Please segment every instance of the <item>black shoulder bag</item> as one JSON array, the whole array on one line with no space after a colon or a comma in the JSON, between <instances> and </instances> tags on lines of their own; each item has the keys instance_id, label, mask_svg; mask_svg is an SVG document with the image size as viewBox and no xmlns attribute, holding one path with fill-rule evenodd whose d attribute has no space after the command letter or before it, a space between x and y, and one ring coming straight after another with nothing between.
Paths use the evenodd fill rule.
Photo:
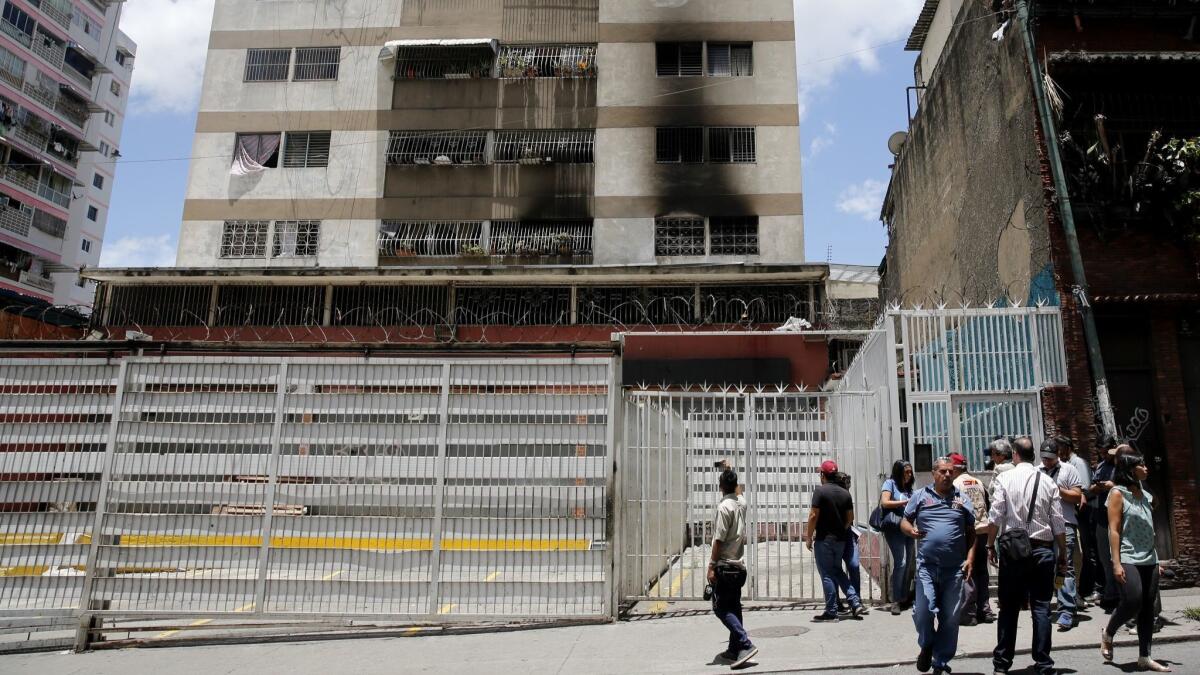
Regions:
<instances>
[{"instance_id":1,"label":"black shoulder bag","mask_svg":"<svg viewBox=\"0 0 1200 675\"><path fill-rule=\"evenodd\" d=\"M997 538L996 542L998 557L1011 563L1017 563L1027 560L1032 557L1032 543L1028 531L1028 527L1032 519L1037 493L1040 486L1040 477L1036 472L1033 478L1034 485L1031 494L1028 512L1022 527L1008 528Z\"/></svg>"}]
</instances>

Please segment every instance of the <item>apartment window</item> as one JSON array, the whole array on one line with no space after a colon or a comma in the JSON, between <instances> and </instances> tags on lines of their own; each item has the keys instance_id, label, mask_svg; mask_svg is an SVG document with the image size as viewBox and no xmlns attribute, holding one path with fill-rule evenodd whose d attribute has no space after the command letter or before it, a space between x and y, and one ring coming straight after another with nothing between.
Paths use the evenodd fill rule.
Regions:
<instances>
[{"instance_id":1,"label":"apartment window","mask_svg":"<svg viewBox=\"0 0 1200 675\"><path fill-rule=\"evenodd\" d=\"M500 77L513 79L528 78L561 78L594 77L596 73L596 45L569 45L565 46L503 46L497 57L497 69Z\"/></svg>"},{"instance_id":2,"label":"apartment window","mask_svg":"<svg viewBox=\"0 0 1200 675\"><path fill-rule=\"evenodd\" d=\"M258 49L247 49L244 81L249 82L286 81L288 78L291 50L286 48Z\"/></svg>"},{"instance_id":3,"label":"apartment window","mask_svg":"<svg viewBox=\"0 0 1200 675\"><path fill-rule=\"evenodd\" d=\"M719 77L724 76L744 77L753 75L753 53L751 44L715 43L708 43L707 48L707 75Z\"/></svg>"},{"instance_id":4,"label":"apartment window","mask_svg":"<svg viewBox=\"0 0 1200 675\"><path fill-rule=\"evenodd\" d=\"M695 163L702 162L704 158L704 129L700 127L687 127L683 128L656 128L656 161L660 163Z\"/></svg>"},{"instance_id":5,"label":"apartment window","mask_svg":"<svg viewBox=\"0 0 1200 675\"><path fill-rule=\"evenodd\" d=\"M482 245L482 221L408 221L386 220L381 223L378 243L380 256L390 258L421 257L450 257L464 255L485 255Z\"/></svg>"},{"instance_id":6,"label":"apartment window","mask_svg":"<svg viewBox=\"0 0 1200 675\"><path fill-rule=\"evenodd\" d=\"M107 157L110 156L111 148L108 143L104 141L100 141L98 148L98 152L103 156Z\"/></svg>"},{"instance_id":7,"label":"apartment window","mask_svg":"<svg viewBox=\"0 0 1200 675\"><path fill-rule=\"evenodd\" d=\"M104 190L104 177L97 173L92 175L92 186L98 190Z\"/></svg>"},{"instance_id":8,"label":"apartment window","mask_svg":"<svg viewBox=\"0 0 1200 675\"><path fill-rule=\"evenodd\" d=\"M756 159L756 130L752 127L709 128L709 158L712 163L754 163Z\"/></svg>"},{"instance_id":9,"label":"apartment window","mask_svg":"<svg viewBox=\"0 0 1200 675\"><path fill-rule=\"evenodd\" d=\"M298 221L275 221L272 243L272 257L312 257L317 255L320 232L320 221L312 220L302 220Z\"/></svg>"},{"instance_id":10,"label":"apartment window","mask_svg":"<svg viewBox=\"0 0 1200 675\"><path fill-rule=\"evenodd\" d=\"M235 138L234 162L243 164L248 170L255 171L265 168L275 168L279 167L280 133L238 133Z\"/></svg>"},{"instance_id":11,"label":"apartment window","mask_svg":"<svg viewBox=\"0 0 1200 675\"><path fill-rule=\"evenodd\" d=\"M27 65L25 61L12 51L0 46L0 77L18 87L22 87L24 83Z\"/></svg>"},{"instance_id":12,"label":"apartment window","mask_svg":"<svg viewBox=\"0 0 1200 675\"><path fill-rule=\"evenodd\" d=\"M703 75L703 42L681 42L679 43L656 43L656 74L660 77L698 77Z\"/></svg>"},{"instance_id":13,"label":"apartment window","mask_svg":"<svg viewBox=\"0 0 1200 675\"><path fill-rule=\"evenodd\" d=\"M34 31L35 21L29 14L10 2L6 2L3 9L3 20L25 36L23 39L17 39L28 48L31 44L31 39Z\"/></svg>"},{"instance_id":14,"label":"apartment window","mask_svg":"<svg viewBox=\"0 0 1200 675\"><path fill-rule=\"evenodd\" d=\"M310 132L287 132L283 163L285 168L315 168L328 166L331 132L327 131L314 131Z\"/></svg>"},{"instance_id":15,"label":"apartment window","mask_svg":"<svg viewBox=\"0 0 1200 675\"><path fill-rule=\"evenodd\" d=\"M655 253L659 256L705 256L705 220L700 217L660 217L655 220Z\"/></svg>"},{"instance_id":16,"label":"apartment window","mask_svg":"<svg viewBox=\"0 0 1200 675\"><path fill-rule=\"evenodd\" d=\"M594 130L567 130L547 131L516 130L512 131L499 131L495 134L494 157L496 163L593 163L595 134Z\"/></svg>"},{"instance_id":17,"label":"apartment window","mask_svg":"<svg viewBox=\"0 0 1200 675\"><path fill-rule=\"evenodd\" d=\"M459 131L455 132L433 131L391 131L387 156L387 163L395 165L476 165L485 163L488 131Z\"/></svg>"},{"instance_id":18,"label":"apartment window","mask_svg":"<svg viewBox=\"0 0 1200 675\"><path fill-rule=\"evenodd\" d=\"M98 208L92 205L88 205L87 212L86 216L88 220L93 221L98 221Z\"/></svg>"},{"instance_id":19,"label":"apartment window","mask_svg":"<svg viewBox=\"0 0 1200 675\"><path fill-rule=\"evenodd\" d=\"M118 49L114 54L114 58L117 64L124 66L126 65L126 54Z\"/></svg>"},{"instance_id":20,"label":"apartment window","mask_svg":"<svg viewBox=\"0 0 1200 675\"><path fill-rule=\"evenodd\" d=\"M114 113L106 110L104 113L104 120L107 125L111 127L115 125L115 119L116 117Z\"/></svg>"},{"instance_id":21,"label":"apartment window","mask_svg":"<svg viewBox=\"0 0 1200 675\"><path fill-rule=\"evenodd\" d=\"M293 79L299 81L338 80L341 51L341 47L296 48L296 61Z\"/></svg>"},{"instance_id":22,"label":"apartment window","mask_svg":"<svg viewBox=\"0 0 1200 675\"><path fill-rule=\"evenodd\" d=\"M114 79L110 81L110 90L113 95L119 97L121 94L121 83Z\"/></svg>"},{"instance_id":23,"label":"apartment window","mask_svg":"<svg viewBox=\"0 0 1200 675\"><path fill-rule=\"evenodd\" d=\"M85 238L81 240L81 250L86 253L91 252L92 246L92 242Z\"/></svg>"},{"instance_id":24,"label":"apartment window","mask_svg":"<svg viewBox=\"0 0 1200 675\"><path fill-rule=\"evenodd\" d=\"M747 217L714 217L709 220L711 255L755 255L759 254L758 221L757 215Z\"/></svg>"},{"instance_id":25,"label":"apartment window","mask_svg":"<svg viewBox=\"0 0 1200 675\"><path fill-rule=\"evenodd\" d=\"M495 54L490 44L460 46L419 46L401 47L397 48L395 79L460 79L492 77Z\"/></svg>"},{"instance_id":26,"label":"apartment window","mask_svg":"<svg viewBox=\"0 0 1200 675\"><path fill-rule=\"evenodd\" d=\"M224 222L220 252L220 258L265 258L269 221L232 220Z\"/></svg>"}]
</instances>

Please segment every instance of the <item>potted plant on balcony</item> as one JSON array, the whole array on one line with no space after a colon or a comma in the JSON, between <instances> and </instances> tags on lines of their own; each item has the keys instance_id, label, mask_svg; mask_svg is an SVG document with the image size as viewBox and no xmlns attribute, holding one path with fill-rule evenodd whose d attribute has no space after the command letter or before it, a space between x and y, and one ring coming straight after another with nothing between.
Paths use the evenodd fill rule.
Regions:
<instances>
[{"instance_id":1,"label":"potted plant on balcony","mask_svg":"<svg viewBox=\"0 0 1200 675\"><path fill-rule=\"evenodd\" d=\"M573 237L569 234L565 232L561 232L553 236L553 242L556 248L558 256L570 257L573 253Z\"/></svg>"},{"instance_id":2,"label":"potted plant on balcony","mask_svg":"<svg viewBox=\"0 0 1200 675\"><path fill-rule=\"evenodd\" d=\"M488 254L487 250L477 244L465 244L460 247L459 253L462 257L471 258L486 258Z\"/></svg>"}]
</instances>

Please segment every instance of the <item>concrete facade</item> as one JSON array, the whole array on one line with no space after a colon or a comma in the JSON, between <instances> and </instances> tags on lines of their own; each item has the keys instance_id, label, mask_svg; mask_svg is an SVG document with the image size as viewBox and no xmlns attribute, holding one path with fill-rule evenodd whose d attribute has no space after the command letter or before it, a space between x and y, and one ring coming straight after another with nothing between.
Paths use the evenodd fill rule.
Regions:
<instances>
[{"instance_id":1,"label":"concrete facade","mask_svg":"<svg viewBox=\"0 0 1200 675\"><path fill-rule=\"evenodd\" d=\"M118 27L123 4L84 0L14 4L7 10L0 42L6 69L0 81L0 98L4 105L0 147L0 189L6 207L0 216L0 287L85 312L92 307L94 286L79 282L78 269L99 264L137 46Z\"/></svg>"},{"instance_id":2,"label":"concrete facade","mask_svg":"<svg viewBox=\"0 0 1200 675\"><path fill-rule=\"evenodd\" d=\"M622 265L720 263L800 263L803 259L803 224L792 2L776 0L736 6L714 0L651 4L637 0L571 0L554 3L518 3L472 0L447 4L424 0L323 2L316 0L278 0L268 4L217 0L177 259L179 267L366 267L405 264L406 260L380 256L379 233L382 221L455 222L590 222L591 249L585 265ZM523 45L595 47L595 77L510 77L496 66L486 78L412 79L398 77L395 51L384 47L389 40L494 39L500 47ZM492 163L449 167L389 164L387 156L392 131L488 131L491 154L498 132L513 130L578 130L594 133L594 150L586 162L535 166ZM656 256L655 217L685 215L698 218L757 216L758 254ZM286 133L330 130L329 166L317 168L271 168L245 177L229 173L238 133ZM753 163L660 164L656 160L656 127L752 127L756 150ZM227 220L321 220L316 256L232 258L221 254L222 233ZM659 41L750 44L754 69L750 76L657 77L655 44ZM336 80L245 82L248 48L341 47Z\"/></svg>"}]
</instances>

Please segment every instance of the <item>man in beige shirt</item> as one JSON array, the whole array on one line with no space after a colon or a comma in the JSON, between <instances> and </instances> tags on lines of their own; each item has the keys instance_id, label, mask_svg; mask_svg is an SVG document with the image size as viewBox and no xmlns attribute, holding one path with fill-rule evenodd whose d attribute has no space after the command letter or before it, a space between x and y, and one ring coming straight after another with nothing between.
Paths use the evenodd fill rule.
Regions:
<instances>
[{"instance_id":1,"label":"man in beige shirt","mask_svg":"<svg viewBox=\"0 0 1200 675\"><path fill-rule=\"evenodd\" d=\"M720 656L732 662L731 667L737 668L742 666L759 652L750 640L742 622L741 590L746 582L747 574L743 560L745 541L745 523L746 501L739 493L736 473L726 463L722 463L719 484L722 495L716 510L710 560L706 576L712 590L712 605L714 613L729 631L728 649Z\"/></svg>"},{"instance_id":2,"label":"man in beige shirt","mask_svg":"<svg viewBox=\"0 0 1200 675\"><path fill-rule=\"evenodd\" d=\"M950 457L954 472L953 486L970 499L974 511L976 536L975 543L975 555L971 578L964 580L963 602L960 609L960 625L971 626L981 623L991 623L996 620L991 608L989 595L990 575L987 562L987 533L989 526L988 511L990 507L990 501L987 489L982 482L967 472L967 460L961 453L953 453Z\"/></svg>"}]
</instances>

